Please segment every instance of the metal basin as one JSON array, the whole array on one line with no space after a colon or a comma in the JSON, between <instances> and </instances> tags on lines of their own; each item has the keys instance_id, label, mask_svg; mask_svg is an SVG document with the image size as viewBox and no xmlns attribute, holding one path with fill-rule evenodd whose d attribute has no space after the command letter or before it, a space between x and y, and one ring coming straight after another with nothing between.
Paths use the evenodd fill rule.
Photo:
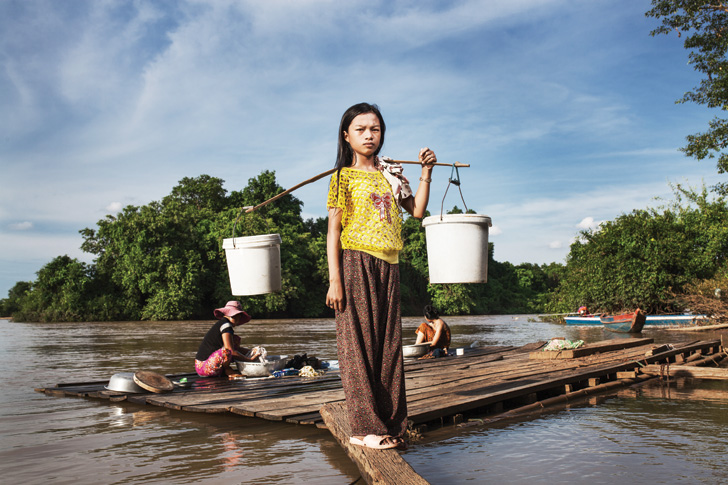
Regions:
<instances>
[{"instance_id":1,"label":"metal basin","mask_svg":"<svg viewBox=\"0 0 728 485\"><path fill-rule=\"evenodd\" d=\"M250 362L236 361L237 366L240 373L248 377L262 377L269 376L274 371L283 369L288 357L287 355L268 355L266 358L268 362Z\"/></svg>"},{"instance_id":2,"label":"metal basin","mask_svg":"<svg viewBox=\"0 0 728 485\"><path fill-rule=\"evenodd\" d=\"M108 385L105 388L112 391L132 393L142 393L147 392L133 381L134 372L124 372L114 374L109 381Z\"/></svg>"},{"instance_id":3,"label":"metal basin","mask_svg":"<svg viewBox=\"0 0 728 485\"><path fill-rule=\"evenodd\" d=\"M420 357L426 354L429 350L431 344L415 344L411 345L405 345L402 347L403 351L403 356L406 358Z\"/></svg>"}]
</instances>

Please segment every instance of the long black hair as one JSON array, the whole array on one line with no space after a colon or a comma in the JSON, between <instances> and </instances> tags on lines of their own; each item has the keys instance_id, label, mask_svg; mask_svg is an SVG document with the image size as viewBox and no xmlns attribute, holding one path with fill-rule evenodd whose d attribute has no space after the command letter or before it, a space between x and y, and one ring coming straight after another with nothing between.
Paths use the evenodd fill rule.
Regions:
<instances>
[{"instance_id":1,"label":"long black hair","mask_svg":"<svg viewBox=\"0 0 728 485\"><path fill-rule=\"evenodd\" d=\"M352 166L354 153L350 145L346 140L343 133L346 132L356 116L363 114L372 113L378 117L380 124L380 142L374 154L378 155L384 143L386 127L380 111L376 104L360 103L349 107L342 116L338 136L338 149L335 167L339 171L344 167Z\"/></svg>"},{"instance_id":2,"label":"long black hair","mask_svg":"<svg viewBox=\"0 0 728 485\"><path fill-rule=\"evenodd\" d=\"M439 317L439 312L434 306L430 305L426 305L424 308L424 315L426 319L431 320L437 320Z\"/></svg>"}]
</instances>

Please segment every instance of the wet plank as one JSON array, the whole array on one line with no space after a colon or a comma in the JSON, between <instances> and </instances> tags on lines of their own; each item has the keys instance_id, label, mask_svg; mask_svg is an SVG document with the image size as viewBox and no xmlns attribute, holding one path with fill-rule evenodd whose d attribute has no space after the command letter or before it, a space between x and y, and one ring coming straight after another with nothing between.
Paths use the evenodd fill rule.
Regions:
<instances>
[{"instance_id":1,"label":"wet plank","mask_svg":"<svg viewBox=\"0 0 728 485\"><path fill-rule=\"evenodd\" d=\"M350 444L349 439L351 435L346 410L345 403L332 403L321 407L321 414L327 427L359 469L363 479L369 484L425 485L429 483L422 477L400 456L398 451L393 449L385 450L375 450Z\"/></svg>"},{"instance_id":2,"label":"wet plank","mask_svg":"<svg viewBox=\"0 0 728 485\"><path fill-rule=\"evenodd\" d=\"M656 376L664 375L673 378L679 378L686 377L710 380L728 380L728 368L704 367L680 365L663 366L662 365L649 365L642 369L643 373Z\"/></svg>"},{"instance_id":3,"label":"wet plank","mask_svg":"<svg viewBox=\"0 0 728 485\"><path fill-rule=\"evenodd\" d=\"M646 345L652 343L654 339L648 338L624 338L622 339L616 339L585 345L576 349L571 349L555 351L541 351L531 352L528 356L532 359L546 360L553 359L572 359L578 357L582 357L598 353L607 352Z\"/></svg>"}]
</instances>

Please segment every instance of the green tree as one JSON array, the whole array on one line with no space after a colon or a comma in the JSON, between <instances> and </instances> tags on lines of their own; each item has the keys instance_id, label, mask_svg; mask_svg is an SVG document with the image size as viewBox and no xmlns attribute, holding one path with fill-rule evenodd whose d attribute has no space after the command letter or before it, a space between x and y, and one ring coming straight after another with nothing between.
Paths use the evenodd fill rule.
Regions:
<instances>
[{"instance_id":1,"label":"green tree","mask_svg":"<svg viewBox=\"0 0 728 485\"><path fill-rule=\"evenodd\" d=\"M421 220L411 217L405 217L402 232L404 245L400 255L400 290L402 310L403 315L421 315L425 304L429 304L428 285L428 267L425 231L421 224ZM425 216L430 215L426 212Z\"/></svg>"},{"instance_id":2,"label":"green tree","mask_svg":"<svg viewBox=\"0 0 728 485\"><path fill-rule=\"evenodd\" d=\"M281 234L281 265L282 291L278 293L243 298L242 301L263 311L266 317L289 315L308 317L320 316L325 306L325 293L327 288L328 276L322 278L317 262L318 258L313 251L320 251L321 247L315 240L315 235L308 232L301 215L303 203L294 196L289 194L245 216L245 227L248 234L277 233ZM264 171L256 178L251 178L240 196L241 206L252 206L269 199L285 190L276 183L275 172Z\"/></svg>"},{"instance_id":3,"label":"green tree","mask_svg":"<svg viewBox=\"0 0 728 485\"><path fill-rule=\"evenodd\" d=\"M591 310L612 312L638 307L654 312L681 310L680 304L672 295L682 293L691 282L712 277L728 256L728 208L723 198L719 197L712 200L705 189L699 192L677 186L676 199L669 207L634 211L602 224L599 229L581 232L581 239L572 244L564 273L558 288L551 296L547 310L557 312L574 311L579 305L587 305Z\"/></svg>"},{"instance_id":4,"label":"green tree","mask_svg":"<svg viewBox=\"0 0 728 485\"><path fill-rule=\"evenodd\" d=\"M73 321L86 320L88 305L95 297L95 293L92 268L82 262L65 255L54 258L37 272L37 278L29 291L19 298L20 307L13 317L20 320L52 322L57 321Z\"/></svg>"},{"instance_id":5,"label":"green tree","mask_svg":"<svg viewBox=\"0 0 728 485\"><path fill-rule=\"evenodd\" d=\"M254 205L283 191L276 183L274 172L264 171L258 177L250 179L247 187L228 196L223 186L223 180L205 175L194 178L183 178L167 197L142 207L129 206L116 216L109 216L98 222L98 229L86 228L81 232L84 238L82 249L96 255L97 271L112 283L124 304L124 314L133 319L163 320L208 317L211 308L231 298L222 240L226 238L277 232L282 236L282 270L283 292L274 294L246 297L242 299L253 314L267 316L292 312L308 316L316 311L305 296L308 286L317 283L306 276L312 272L313 264L307 254L309 235L302 230L301 202L289 195L251 214L241 211L241 207Z\"/></svg>"},{"instance_id":6,"label":"green tree","mask_svg":"<svg viewBox=\"0 0 728 485\"><path fill-rule=\"evenodd\" d=\"M54 259L38 272L38 279L30 284L18 283L2 303L2 308L17 308L17 315L27 321L147 319L154 320L210 318L211 309L231 299L226 260L222 245L225 238L275 233L281 234L281 262L282 292L239 298L250 313L257 317L305 317L334 316L324 303L328 285L328 265L326 253L327 217L303 221L301 217L302 202L289 194L251 213L244 210L284 191L276 182L275 172L263 171L241 191L226 192L221 179L203 175L193 178L185 177L161 200L140 207L128 206L116 215L108 215L93 228L82 229L83 250L95 256L94 264L88 265L65 256ZM446 314L491 313L530 311L544 298L546 276L539 266L531 265L513 265L492 261L493 246L489 244L489 283L476 285L429 285L425 232L418 219L406 217L403 228L405 243L400 255L401 287L404 314L421 314L423 305L432 302ZM451 213L462 213L456 206Z\"/></svg>"},{"instance_id":7,"label":"green tree","mask_svg":"<svg viewBox=\"0 0 728 485\"><path fill-rule=\"evenodd\" d=\"M721 0L652 0L653 8L645 14L649 17L653 17L662 21L662 25L652 31L650 35L668 34L674 32L679 36L685 35L684 47L690 51L688 63L705 76L697 87L685 93L678 103L693 102L724 111L728 110L728 60L725 55L728 50L728 6ZM682 150L689 156L693 156L699 160L718 157L717 166L719 173L725 173L728 168L728 154L725 150L728 146L728 120L723 116L717 116L711 120L707 131L687 136L688 143ZM718 183L715 188L719 193L728 194L728 183Z\"/></svg>"},{"instance_id":8,"label":"green tree","mask_svg":"<svg viewBox=\"0 0 728 485\"><path fill-rule=\"evenodd\" d=\"M32 288L32 282L19 281L8 291L8 298L0 300L0 316L5 317L10 317L20 309L21 301Z\"/></svg>"}]
</instances>

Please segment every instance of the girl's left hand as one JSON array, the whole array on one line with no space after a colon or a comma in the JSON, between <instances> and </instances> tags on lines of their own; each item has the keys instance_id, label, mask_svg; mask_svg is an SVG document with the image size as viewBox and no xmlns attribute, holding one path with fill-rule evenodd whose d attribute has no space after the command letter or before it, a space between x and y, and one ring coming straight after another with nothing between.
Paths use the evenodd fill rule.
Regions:
<instances>
[{"instance_id":1,"label":"girl's left hand","mask_svg":"<svg viewBox=\"0 0 728 485\"><path fill-rule=\"evenodd\" d=\"M435 154L430 148L425 147L420 150L419 155L419 162L424 166L430 166L438 161Z\"/></svg>"}]
</instances>

